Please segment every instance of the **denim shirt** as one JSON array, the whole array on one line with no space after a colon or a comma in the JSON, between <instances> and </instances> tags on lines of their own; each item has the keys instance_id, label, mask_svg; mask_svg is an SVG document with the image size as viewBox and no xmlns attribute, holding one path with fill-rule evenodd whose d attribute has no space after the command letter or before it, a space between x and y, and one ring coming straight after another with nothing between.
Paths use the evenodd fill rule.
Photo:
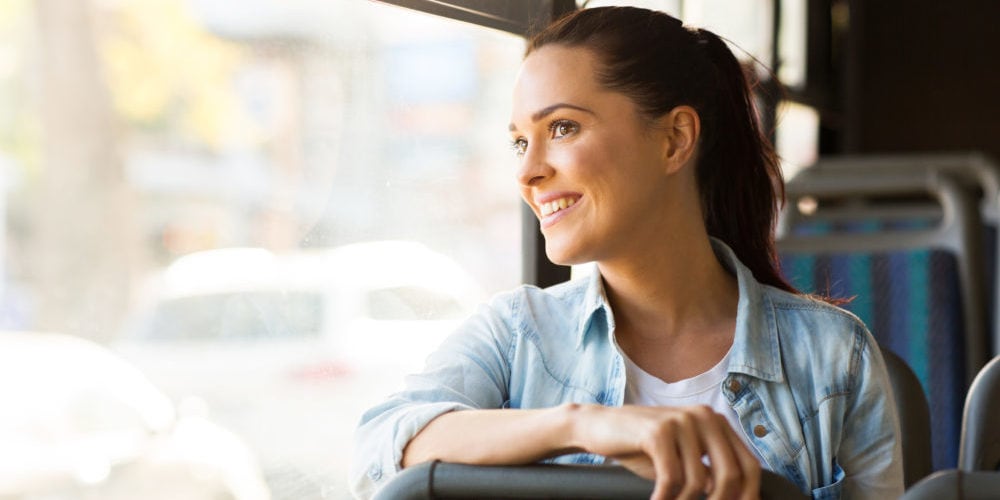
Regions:
<instances>
[{"instance_id":1,"label":"denim shirt","mask_svg":"<svg viewBox=\"0 0 1000 500\"><path fill-rule=\"evenodd\" d=\"M814 498L897 498L904 492L899 426L887 373L877 344L859 319L847 312L823 302L760 284L724 243L713 239L712 243L718 260L737 277L739 294L735 334L727 376L720 389L740 419L741 430L763 460L762 466L788 479ZM405 389L365 413L357 430L351 480L355 495L366 499L399 470L404 447L426 424L443 413L456 410L510 408L546 408L570 402L622 406L626 384L624 362L614 343L615 323L598 272L545 289L526 286L495 296L428 358L423 373L407 377ZM563 463L603 463L604 457L577 453L552 460Z\"/></svg>"}]
</instances>

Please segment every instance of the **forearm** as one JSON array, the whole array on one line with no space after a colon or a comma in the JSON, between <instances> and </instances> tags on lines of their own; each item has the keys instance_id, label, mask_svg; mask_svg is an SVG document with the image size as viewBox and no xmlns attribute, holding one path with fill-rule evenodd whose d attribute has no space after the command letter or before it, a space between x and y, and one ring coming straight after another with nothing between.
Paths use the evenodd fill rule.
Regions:
<instances>
[{"instance_id":1,"label":"forearm","mask_svg":"<svg viewBox=\"0 0 1000 500\"><path fill-rule=\"evenodd\" d=\"M431 460L484 465L533 463L546 458L582 451L574 441L574 426L580 412L580 405L566 404L554 408L525 410L477 410L448 412L434 419L411 440L403 452L402 466L406 467Z\"/></svg>"}]
</instances>

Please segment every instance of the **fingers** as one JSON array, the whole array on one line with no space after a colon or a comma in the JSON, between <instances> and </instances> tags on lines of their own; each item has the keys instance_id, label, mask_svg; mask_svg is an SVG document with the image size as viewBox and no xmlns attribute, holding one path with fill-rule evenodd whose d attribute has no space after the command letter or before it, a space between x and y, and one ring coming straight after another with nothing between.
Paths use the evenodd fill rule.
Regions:
<instances>
[{"instance_id":1,"label":"fingers","mask_svg":"<svg viewBox=\"0 0 1000 500\"><path fill-rule=\"evenodd\" d=\"M700 406L687 408L671 417L670 421L675 424L658 439L666 445L655 448L654 454L660 450L667 455L650 454L656 473L656 487L653 498L675 498L698 498L706 494L712 499L758 499L760 486L760 466L756 458L749 450L725 418L708 407ZM706 467L702 459L708 457L710 467Z\"/></svg>"},{"instance_id":2,"label":"fingers","mask_svg":"<svg viewBox=\"0 0 1000 500\"><path fill-rule=\"evenodd\" d=\"M737 456L733 441L730 439L730 435L739 439L735 434L724 417L708 408L704 408L701 412L708 412L702 416L703 428L701 435L705 449L710 461L711 485L705 491L710 494L709 499L728 499L735 498L743 483L743 467ZM735 443L742 447L742 442Z\"/></svg>"},{"instance_id":3,"label":"fingers","mask_svg":"<svg viewBox=\"0 0 1000 500\"><path fill-rule=\"evenodd\" d=\"M677 442L678 449L684 471L683 484L678 498L697 498L707 490L708 472L702 460L704 453L703 440L699 435L703 425L704 415L699 415L696 409L695 413L683 413L680 418L680 426Z\"/></svg>"},{"instance_id":4,"label":"fingers","mask_svg":"<svg viewBox=\"0 0 1000 500\"><path fill-rule=\"evenodd\" d=\"M697 498L707 494L712 499L755 498L759 495L760 481L760 467L755 456L750 452L725 418L708 407L668 408L626 406L615 409L604 409L602 423L589 432L583 449L622 460L626 466L643 476L654 478L653 498ZM704 460L706 455L711 466L706 466Z\"/></svg>"},{"instance_id":5,"label":"fingers","mask_svg":"<svg viewBox=\"0 0 1000 500\"><path fill-rule=\"evenodd\" d=\"M660 423L654 435L643 443L643 450L652 460L655 473L655 484L651 499L657 500L674 498L684 479L680 461L677 455L676 439L678 435L677 430L671 421L668 420Z\"/></svg>"},{"instance_id":6,"label":"fingers","mask_svg":"<svg viewBox=\"0 0 1000 500\"><path fill-rule=\"evenodd\" d=\"M760 494L761 476L761 469L760 464L757 459L750 451L734 430L727 425L726 428L727 431L726 435L729 439L736 458L738 460L742 477L742 487L738 498L742 500L749 500L758 499Z\"/></svg>"}]
</instances>

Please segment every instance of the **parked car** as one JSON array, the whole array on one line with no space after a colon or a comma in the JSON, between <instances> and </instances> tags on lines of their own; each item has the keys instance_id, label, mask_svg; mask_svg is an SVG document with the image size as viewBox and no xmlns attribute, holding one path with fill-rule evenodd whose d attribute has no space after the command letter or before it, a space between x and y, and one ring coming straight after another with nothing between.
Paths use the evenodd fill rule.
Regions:
<instances>
[{"instance_id":1,"label":"parked car","mask_svg":"<svg viewBox=\"0 0 1000 500\"><path fill-rule=\"evenodd\" d=\"M154 280L153 292L115 348L180 401L193 400L205 403L211 415L240 433L259 454L275 498L300 498L315 495L301 491L302 483L314 483L323 488L344 483L351 434L362 410L396 388L405 374L420 368L426 355L468 315L483 296L474 280L449 258L415 242L376 241L327 249L278 254L259 248L231 248L196 253L179 258Z\"/></svg>"},{"instance_id":2,"label":"parked car","mask_svg":"<svg viewBox=\"0 0 1000 500\"><path fill-rule=\"evenodd\" d=\"M21 332L0 332L0 469L0 499L178 499L204 499L265 500L270 497L258 465L248 446L235 434L197 414L177 410L171 400L149 382L139 371L100 345L81 338L53 333Z\"/></svg>"}]
</instances>

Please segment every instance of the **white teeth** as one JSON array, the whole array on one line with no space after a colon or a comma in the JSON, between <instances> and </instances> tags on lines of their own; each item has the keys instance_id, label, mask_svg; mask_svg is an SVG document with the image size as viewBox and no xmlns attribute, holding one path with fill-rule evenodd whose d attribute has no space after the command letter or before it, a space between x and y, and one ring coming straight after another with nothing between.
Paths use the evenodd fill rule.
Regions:
<instances>
[{"instance_id":1,"label":"white teeth","mask_svg":"<svg viewBox=\"0 0 1000 500\"><path fill-rule=\"evenodd\" d=\"M548 216L563 209L573 206L576 201L574 198L560 198L560 199L541 204L540 209L543 217Z\"/></svg>"}]
</instances>

